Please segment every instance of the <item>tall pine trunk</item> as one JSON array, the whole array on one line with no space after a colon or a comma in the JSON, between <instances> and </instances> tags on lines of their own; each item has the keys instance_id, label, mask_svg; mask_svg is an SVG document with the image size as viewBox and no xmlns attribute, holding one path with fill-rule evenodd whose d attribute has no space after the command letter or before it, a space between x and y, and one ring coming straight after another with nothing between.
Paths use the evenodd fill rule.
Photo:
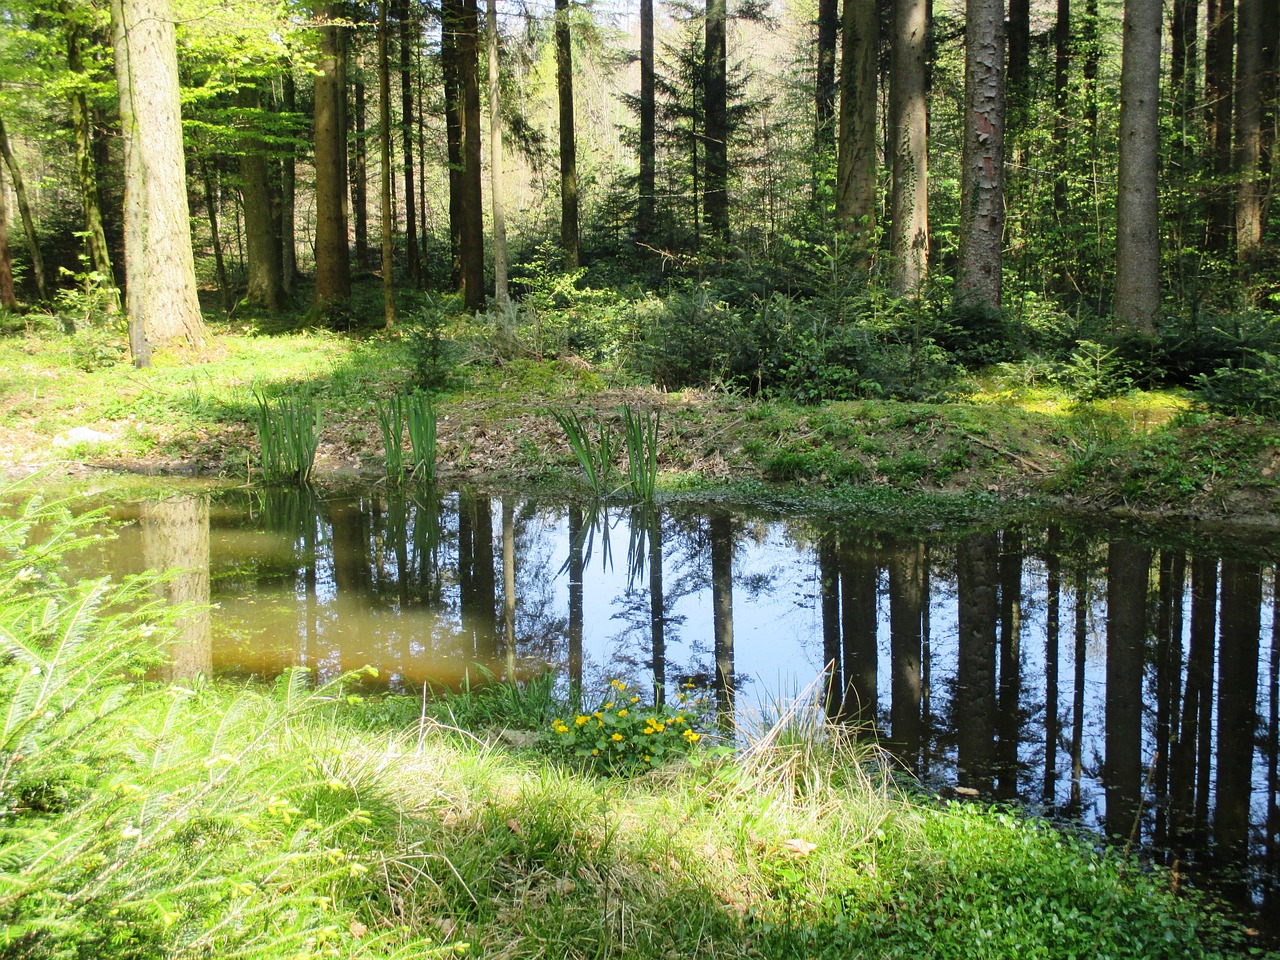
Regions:
<instances>
[{"instance_id":1,"label":"tall pine trunk","mask_svg":"<svg viewBox=\"0 0 1280 960\"><path fill-rule=\"evenodd\" d=\"M572 40L569 19L569 0L555 0L555 32L559 118L560 172L561 186L561 244L566 270L576 270L580 264L579 209L573 82Z\"/></svg>"},{"instance_id":2,"label":"tall pine trunk","mask_svg":"<svg viewBox=\"0 0 1280 960\"><path fill-rule=\"evenodd\" d=\"M448 170L451 271L454 288L461 291L463 287L462 252L464 211L463 202L463 109L461 76L458 48L462 17L461 0L442 0L441 8L442 28L441 54L442 68L442 82L445 99L445 117Z\"/></svg>"},{"instance_id":3,"label":"tall pine trunk","mask_svg":"<svg viewBox=\"0 0 1280 960\"><path fill-rule=\"evenodd\" d=\"M203 348L206 334L198 303L190 231L173 11L168 0L112 0L111 13L125 160L126 314L131 328L130 345L136 365L149 364L149 345L184 338L192 347Z\"/></svg>"},{"instance_id":4,"label":"tall pine trunk","mask_svg":"<svg viewBox=\"0 0 1280 960\"><path fill-rule=\"evenodd\" d=\"M656 98L653 0L640 0L640 71L639 134L639 191L637 211L637 237L645 242L652 240L655 228L654 218L656 179Z\"/></svg>"},{"instance_id":5,"label":"tall pine trunk","mask_svg":"<svg viewBox=\"0 0 1280 960\"><path fill-rule=\"evenodd\" d=\"M404 203L406 219L406 250L408 275L415 283L420 279L421 267L417 229L416 203L414 177L414 151L413 147L414 109L412 66L412 56L415 38L418 34L411 19L411 9L410 0L401 0L398 13L399 25L399 57L401 92L401 127L404 175Z\"/></svg>"},{"instance_id":6,"label":"tall pine trunk","mask_svg":"<svg viewBox=\"0 0 1280 960\"><path fill-rule=\"evenodd\" d=\"M864 261L869 253L874 232L877 195L876 123L877 119L877 70L879 58L879 16L877 0L844 0L843 13L839 129L836 199L836 217L843 227L852 234L860 258Z\"/></svg>"},{"instance_id":7,"label":"tall pine trunk","mask_svg":"<svg viewBox=\"0 0 1280 960\"><path fill-rule=\"evenodd\" d=\"M965 75L966 122L963 149L959 257L957 272L957 298L964 303L995 312L1001 304L1004 214L1005 45L1003 0L966 0Z\"/></svg>"},{"instance_id":8,"label":"tall pine trunk","mask_svg":"<svg viewBox=\"0 0 1280 960\"><path fill-rule=\"evenodd\" d=\"M815 93L815 134L814 141L816 160L833 146L836 93L836 64L837 36L840 24L839 0L818 0Z\"/></svg>"},{"instance_id":9,"label":"tall pine trunk","mask_svg":"<svg viewBox=\"0 0 1280 960\"><path fill-rule=\"evenodd\" d=\"M0 152L9 171L27 242L33 278L36 283L38 295L41 302L48 301L48 293L38 234L21 171L12 152L11 145L2 119L0 119Z\"/></svg>"},{"instance_id":10,"label":"tall pine trunk","mask_svg":"<svg viewBox=\"0 0 1280 960\"><path fill-rule=\"evenodd\" d=\"M1236 178L1235 232L1237 258L1247 276L1256 265L1262 244L1263 221L1262 217L1265 186L1263 163L1263 140L1264 92L1267 72L1264 56L1263 21L1263 0L1239 0L1237 45L1235 119L1235 168Z\"/></svg>"},{"instance_id":11,"label":"tall pine trunk","mask_svg":"<svg viewBox=\"0 0 1280 960\"><path fill-rule=\"evenodd\" d=\"M279 234L282 283L285 294L292 294L297 278L296 232L295 227L296 193L296 148L292 140L282 147L280 179L280 225ZM296 111L296 88L291 65L286 63L282 80L282 108L292 124Z\"/></svg>"},{"instance_id":12,"label":"tall pine trunk","mask_svg":"<svg viewBox=\"0 0 1280 960\"><path fill-rule=\"evenodd\" d=\"M892 185L890 245L895 285L900 293L918 295L926 277L929 253L928 220L927 101L928 0L894 0L890 61L889 122L889 146L892 156Z\"/></svg>"},{"instance_id":13,"label":"tall pine trunk","mask_svg":"<svg viewBox=\"0 0 1280 960\"><path fill-rule=\"evenodd\" d=\"M390 328L395 324L396 316L394 293L394 279L393 246L395 226L391 194L392 175L391 160L390 66L388 58L389 36L388 13L387 8L389 0L378 0L378 60L379 106L380 201L381 263L385 327Z\"/></svg>"},{"instance_id":14,"label":"tall pine trunk","mask_svg":"<svg viewBox=\"0 0 1280 960\"><path fill-rule=\"evenodd\" d=\"M348 243L345 177L345 93L346 79L345 28L339 23L343 11L335 5L325 8L325 21L320 28L320 46L314 83L315 125L314 129L316 228L315 239L316 281L312 315L327 318L334 305L348 300L352 292Z\"/></svg>"},{"instance_id":15,"label":"tall pine trunk","mask_svg":"<svg viewBox=\"0 0 1280 960\"><path fill-rule=\"evenodd\" d=\"M1205 62L1205 102L1207 134L1211 178L1208 189L1206 247L1210 252L1226 253L1233 230L1231 202L1232 142L1232 125L1234 94L1233 55L1235 28L1234 0L1208 0Z\"/></svg>"},{"instance_id":16,"label":"tall pine trunk","mask_svg":"<svg viewBox=\"0 0 1280 960\"><path fill-rule=\"evenodd\" d=\"M1122 60L1117 220L1115 316L1143 335L1154 335L1156 317L1160 306L1158 192L1158 129L1159 83L1162 13L1161 0L1125 0Z\"/></svg>"},{"instance_id":17,"label":"tall pine trunk","mask_svg":"<svg viewBox=\"0 0 1280 960\"><path fill-rule=\"evenodd\" d=\"M463 190L462 199L462 289L464 305L469 310L477 310L484 302L484 286L483 204L481 158L481 126L478 63L479 45L478 0L463 0L461 24L462 28L458 37L459 77L463 104L462 127Z\"/></svg>"},{"instance_id":18,"label":"tall pine trunk","mask_svg":"<svg viewBox=\"0 0 1280 960\"><path fill-rule=\"evenodd\" d=\"M237 98L243 125L239 165L244 212L245 238L247 257L247 286L244 301L274 311L280 309L284 300L279 239L273 222L267 146L253 128L262 123L262 100L260 88L255 84L242 87Z\"/></svg>"},{"instance_id":19,"label":"tall pine trunk","mask_svg":"<svg viewBox=\"0 0 1280 960\"><path fill-rule=\"evenodd\" d=\"M728 134L726 0L706 0L704 79L704 133L705 155L704 207L708 228L712 237L721 244L728 241L729 233L727 183L728 171L727 140Z\"/></svg>"},{"instance_id":20,"label":"tall pine trunk","mask_svg":"<svg viewBox=\"0 0 1280 960\"><path fill-rule=\"evenodd\" d=\"M509 299L508 288L506 236L502 189L503 173L503 147L500 102L500 90L499 49L496 6L496 0L487 0L486 17L486 34L488 53L488 104L490 131L490 195L493 223L494 269L495 302L500 307L505 307Z\"/></svg>"},{"instance_id":21,"label":"tall pine trunk","mask_svg":"<svg viewBox=\"0 0 1280 960\"><path fill-rule=\"evenodd\" d=\"M354 227L355 260L358 268L363 269L369 259L368 214L368 150L366 120L366 87L363 76L363 65L357 56L356 65L356 77L353 84L353 107L350 121L353 125L352 148L349 174L351 203Z\"/></svg>"}]
</instances>

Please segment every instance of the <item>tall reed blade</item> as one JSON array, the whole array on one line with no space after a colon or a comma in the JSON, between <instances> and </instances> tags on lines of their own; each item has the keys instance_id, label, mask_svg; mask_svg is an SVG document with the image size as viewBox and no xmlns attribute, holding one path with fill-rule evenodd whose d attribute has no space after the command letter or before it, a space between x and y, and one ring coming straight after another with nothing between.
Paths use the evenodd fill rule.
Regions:
<instances>
[{"instance_id":1,"label":"tall reed blade","mask_svg":"<svg viewBox=\"0 0 1280 960\"><path fill-rule=\"evenodd\" d=\"M261 466L264 482L269 484L291 482L306 485L310 480L318 445L322 419L321 411L312 398L303 393L296 393L271 401L255 390L256 407L255 418L261 453Z\"/></svg>"},{"instance_id":2,"label":"tall reed blade","mask_svg":"<svg viewBox=\"0 0 1280 960\"><path fill-rule=\"evenodd\" d=\"M606 496L611 492L608 486L614 469L613 463L617 450L617 443L612 433L602 424L597 424L597 436L593 443L587 424L575 412L554 412L555 418L565 432L569 445L580 465L585 483L595 499Z\"/></svg>"},{"instance_id":3,"label":"tall reed blade","mask_svg":"<svg viewBox=\"0 0 1280 960\"><path fill-rule=\"evenodd\" d=\"M412 475L415 479L432 485L436 479L437 429L437 415L431 398L425 394L415 393L406 400L408 432L412 448Z\"/></svg>"},{"instance_id":4,"label":"tall reed blade","mask_svg":"<svg viewBox=\"0 0 1280 960\"><path fill-rule=\"evenodd\" d=\"M625 438L628 455L628 487L633 498L645 502L652 502L655 497L658 468L658 431L661 417L656 411L638 412L626 405L623 409Z\"/></svg>"},{"instance_id":5,"label":"tall reed blade","mask_svg":"<svg viewBox=\"0 0 1280 960\"><path fill-rule=\"evenodd\" d=\"M386 405L379 408L378 413L379 421L384 443L384 460L387 478L391 483L398 484L403 478L403 453L404 401L398 394L387 399Z\"/></svg>"}]
</instances>

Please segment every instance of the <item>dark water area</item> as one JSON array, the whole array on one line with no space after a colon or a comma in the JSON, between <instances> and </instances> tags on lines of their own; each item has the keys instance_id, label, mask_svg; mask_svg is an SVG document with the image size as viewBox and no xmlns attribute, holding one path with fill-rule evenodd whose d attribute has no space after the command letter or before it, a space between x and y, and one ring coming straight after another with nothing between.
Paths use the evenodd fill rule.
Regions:
<instances>
[{"instance_id":1,"label":"dark water area","mask_svg":"<svg viewBox=\"0 0 1280 960\"><path fill-rule=\"evenodd\" d=\"M1052 521L961 534L891 535L862 527L854 516L835 521L685 504L597 509L521 496L389 494L330 499L308 492L270 491L182 495L116 510L124 525L99 559L116 573L173 565L188 569L166 588L176 598L212 602L210 615L189 618L171 673L271 677L296 664L326 677L373 664L385 689L414 693L426 683L458 684L481 665L499 675L551 669L593 691L615 678L670 693L691 680L714 690L717 708L747 724L826 674L825 709L877 737L928 788L1020 804L1036 812L1137 844L1145 855L1244 908L1274 937L1280 910L1280 814L1277 810L1277 676L1280 672L1276 551L1269 545L1200 540Z\"/></svg>"}]
</instances>

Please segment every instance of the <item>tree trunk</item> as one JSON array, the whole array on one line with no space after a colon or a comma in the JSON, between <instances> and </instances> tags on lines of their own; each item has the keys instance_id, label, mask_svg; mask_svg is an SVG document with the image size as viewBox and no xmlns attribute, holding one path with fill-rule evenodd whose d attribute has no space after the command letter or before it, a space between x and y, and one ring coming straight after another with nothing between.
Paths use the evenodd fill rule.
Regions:
<instances>
[{"instance_id":1,"label":"tree trunk","mask_svg":"<svg viewBox=\"0 0 1280 960\"><path fill-rule=\"evenodd\" d=\"M414 111L412 73L412 55L415 38L420 32L413 29L415 25L411 18L410 0L401 0L398 16L399 22L399 58L402 108L401 127L404 170L404 201L406 220L406 250L408 275L415 284L419 281L421 272L421 260L419 251L414 174L414 154L413 145Z\"/></svg>"},{"instance_id":2,"label":"tree trunk","mask_svg":"<svg viewBox=\"0 0 1280 960\"><path fill-rule=\"evenodd\" d=\"M28 199L21 171L15 160L3 121L0 118L0 152L9 171L27 243L33 278L36 284L38 296L41 302L48 301L48 293L38 235Z\"/></svg>"},{"instance_id":3,"label":"tree trunk","mask_svg":"<svg viewBox=\"0 0 1280 960\"><path fill-rule=\"evenodd\" d=\"M463 194L463 105L459 50L459 35L462 25L461 0L441 0L442 34L441 46L442 82L445 98L445 117L448 166L451 272L455 289L463 291L462 247L463 243L463 225L465 217Z\"/></svg>"},{"instance_id":4,"label":"tree trunk","mask_svg":"<svg viewBox=\"0 0 1280 960\"><path fill-rule=\"evenodd\" d=\"M640 60L639 147L639 191L637 211L637 236L642 242L652 241L655 229L656 149L656 97L653 0L640 0Z\"/></svg>"},{"instance_id":5,"label":"tree trunk","mask_svg":"<svg viewBox=\"0 0 1280 960\"><path fill-rule=\"evenodd\" d=\"M1049 528L1045 555L1046 575L1045 701L1044 772L1042 799L1051 812L1056 808L1058 744L1061 726L1059 708L1060 626L1062 581L1061 574L1061 550L1062 536L1060 528L1055 525Z\"/></svg>"},{"instance_id":6,"label":"tree trunk","mask_svg":"<svg viewBox=\"0 0 1280 960\"><path fill-rule=\"evenodd\" d=\"M1023 540L1019 531L1005 530L999 557L1000 595L999 667L998 694L998 744L997 795L999 799L1012 800L1017 798L1017 774L1022 730L1020 708L1022 681L1021 635L1022 631L1022 597L1021 593Z\"/></svg>"},{"instance_id":7,"label":"tree trunk","mask_svg":"<svg viewBox=\"0 0 1280 960\"><path fill-rule=\"evenodd\" d=\"M871 731L875 728L878 709L877 592L877 566L866 548L852 546L846 542L840 547L841 583L840 589L841 605L843 669L845 684L842 715L847 721Z\"/></svg>"},{"instance_id":8,"label":"tree trunk","mask_svg":"<svg viewBox=\"0 0 1280 960\"><path fill-rule=\"evenodd\" d=\"M923 609L928 600L924 590L924 547L920 542L907 545L897 545L889 560L889 577L891 666L891 696L890 729L893 748L910 771L918 768L922 732L921 725L922 681L921 672Z\"/></svg>"},{"instance_id":9,"label":"tree trunk","mask_svg":"<svg viewBox=\"0 0 1280 960\"><path fill-rule=\"evenodd\" d=\"M1237 258L1246 277L1253 272L1260 254L1263 228L1262 212L1265 187L1262 134L1264 106L1264 90L1267 71L1264 60L1263 17L1263 0L1239 0L1238 11L1235 117L1235 154L1236 192L1235 229Z\"/></svg>"},{"instance_id":10,"label":"tree trunk","mask_svg":"<svg viewBox=\"0 0 1280 960\"><path fill-rule=\"evenodd\" d=\"M997 587L999 543L995 534L978 534L965 539L958 545L958 667L952 714L957 733L958 765L957 776L961 785L987 793L991 791L994 754L994 727L996 716L996 675L997 625L999 610Z\"/></svg>"},{"instance_id":11,"label":"tree trunk","mask_svg":"<svg viewBox=\"0 0 1280 960\"><path fill-rule=\"evenodd\" d=\"M1031 35L1030 30L1030 0L1008 0L1007 42L1006 109L1007 144L1017 162L1021 162L1021 138L1026 124L1030 90L1030 77L1029 62Z\"/></svg>"},{"instance_id":12,"label":"tree trunk","mask_svg":"<svg viewBox=\"0 0 1280 960\"><path fill-rule=\"evenodd\" d=\"M1068 135L1067 101L1069 89L1069 72L1071 53L1071 0L1057 0L1057 16L1054 31L1054 98L1053 151L1055 171L1053 193L1055 219L1060 230L1066 226L1068 218L1068 174L1066 162L1066 150Z\"/></svg>"},{"instance_id":13,"label":"tree trunk","mask_svg":"<svg viewBox=\"0 0 1280 960\"><path fill-rule=\"evenodd\" d=\"M282 284L285 295L291 294L297 281L297 263L295 222L296 200L296 148L292 141L282 146L281 175L280 222L279 236ZM283 93L282 108L292 122L296 112L296 87L290 63L285 68L282 85Z\"/></svg>"},{"instance_id":14,"label":"tree trunk","mask_svg":"<svg viewBox=\"0 0 1280 960\"><path fill-rule=\"evenodd\" d=\"M655 703L661 704L665 702L666 664L665 637L665 601L663 583L662 514L656 506L650 512L648 544L649 549L650 636L654 682Z\"/></svg>"},{"instance_id":15,"label":"tree trunk","mask_svg":"<svg viewBox=\"0 0 1280 960\"><path fill-rule=\"evenodd\" d=\"M990 311L999 310L1001 299L1004 211L1005 43L1002 0L966 0L965 83L966 119L963 151L959 255L957 271L957 300Z\"/></svg>"},{"instance_id":16,"label":"tree trunk","mask_svg":"<svg viewBox=\"0 0 1280 960\"><path fill-rule=\"evenodd\" d=\"M873 242L877 196L876 128L878 107L877 96L877 77L879 57L879 16L877 0L844 0L843 15L839 132L836 197L836 218L852 236L859 258L865 262Z\"/></svg>"},{"instance_id":17,"label":"tree trunk","mask_svg":"<svg viewBox=\"0 0 1280 960\"><path fill-rule=\"evenodd\" d=\"M462 133L463 178L462 287L464 306L471 311L479 309L484 300L484 255L481 153L481 126L478 63L479 47L479 25L477 0L464 0L462 8L462 29L458 38L461 90L463 100Z\"/></svg>"},{"instance_id":18,"label":"tree trunk","mask_svg":"<svg viewBox=\"0 0 1280 960\"><path fill-rule=\"evenodd\" d=\"M717 715L722 730L731 731L735 728L734 704L735 698L733 610L733 558L735 546L731 520L727 513L716 513L710 518L711 578L713 597L713 627Z\"/></svg>"},{"instance_id":19,"label":"tree trunk","mask_svg":"<svg viewBox=\"0 0 1280 960\"><path fill-rule=\"evenodd\" d=\"M392 171L391 156L390 70L388 56L389 36L387 0L379 0L378 11L379 140L380 158L380 214L382 283L384 300L384 326L388 329L394 326L396 319L394 284L393 244L395 227L391 196Z\"/></svg>"},{"instance_id":20,"label":"tree trunk","mask_svg":"<svg viewBox=\"0 0 1280 960\"><path fill-rule=\"evenodd\" d=\"M214 187L212 167L208 159L201 159L202 178L206 211L209 222L212 246L215 259L215 268L222 307L229 314L234 305L228 278L220 233L218 211L218 194Z\"/></svg>"},{"instance_id":21,"label":"tree trunk","mask_svg":"<svg viewBox=\"0 0 1280 960\"><path fill-rule=\"evenodd\" d=\"M316 283L312 313L315 318L327 318L335 305L348 301L352 293L348 242L345 179L345 88L346 84L345 29L339 22L343 11L333 4L324 10L314 85L315 119L314 142L316 226L315 233Z\"/></svg>"},{"instance_id":22,"label":"tree trunk","mask_svg":"<svg viewBox=\"0 0 1280 960\"><path fill-rule=\"evenodd\" d=\"M156 590L167 603L190 605L178 622L176 634L166 649L168 660L162 670L164 678L170 682L191 681L199 677L211 677L213 668L211 637L209 551L209 508L207 500L199 496L178 496L144 506L140 522L144 562L151 570L174 571Z\"/></svg>"},{"instance_id":23,"label":"tree trunk","mask_svg":"<svg viewBox=\"0 0 1280 960\"><path fill-rule=\"evenodd\" d=\"M1248 858L1253 757L1257 726L1257 698L1262 590L1260 569L1256 563L1225 558L1222 565L1222 584L1218 668L1220 677L1217 725L1217 759L1213 826L1215 857L1222 864L1245 864ZM1246 888L1238 891L1247 900L1248 893Z\"/></svg>"},{"instance_id":24,"label":"tree trunk","mask_svg":"<svg viewBox=\"0 0 1280 960\"><path fill-rule=\"evenodd\" d=\"M583 638L584 598L583 515L580 507L573 506L569 508L568 525L569 548L568 565L569 582L568 586L569 612L568 635L568 671L571 693L574 698L580 699L583 685Z\"/></svg>"},{"instance_id":25,"label":"tree trunk","mask_svg":"<svg viewBox=\"0 0 1280 960\"><path fill-rule=\"evenodd\" d=\"M561 243L566 270L576 270L580 264L580 249L578 211L578 192L573 84L572 44L569 20L569 0L555 0L555 32L559 113L560 174L561 182Z\"/></svg>"},{"instance_id":26,"label":"tree trunk","mask_svg":"<svg viewBox=\"0 0 1280 960\"><path fill-rule=\"evenodd\" d=\"M110 312L115 313L120 308L119 292L116 286L108 243L105 234L99 198L99 188L92 147L91 117L86 92L81 84L89 82L84 70L81 48L80 24L75 20L71 4L65 0L60 5L67 46L67 60L69 72L78 80L69 97L70 113L75 140L76 175L85 221L86 244L93 269L100 277L100 284L110 295Z\"/></svg>"},{"instance_id":27,"label":"tree trunk","mask_svg":"<svg viewBox=\"0 0 1280 960\"><path fill-rule=\"evenodd\" d=\"M247 255L247 286L244 301L274 311L279 310L283 302L283 287L280 260L280 245L272 215L271 195L266 144L254 133L253 128L261 124L263 103L260 89L256 86L241 87L238 97L241 122L247 128L242 131L239 162L244 213L245 239Z\"/></svg>"},{"instance_id":28,"label":"tree trunk","mask_svg":"<svg viewBox=\"0 0 1280 960\"><path fill-rule=\"evenodd\" d=\"M126 312L133 329L131 344L136 365L149 364L149 343L165 343L182 336L194 347L203 348L206 334L198 303L190 231L181 122L174 17L169 0L112 0L111 13L125 157Z\"/></svg>"},{"instance_id":29,"label":"tree trunk","mask_svg":"<svg viewBox=\"0 0 1280 960\"><path fill-rule=\"evenodd\" d=\"M726 243L729 237L727 182L728 174L727 140L728 134L726 0L706 0L705 49L703 92L705 161L704 206L707 224L711 235L717 242Z\"/></svg>"},{"instance_id":30,"label":"tree trunk","mask_svg":"<svg viewBox=\"0 0 1280 960\"><path fill-rule=\"evenodd\" d=\"M831 149L834 142L834 126L836 91L836 61L837 35L840 24L839 0L818 0L815 94L815 131L814 144L816 159L820 159L823 153Z\"/></svg>"},{"instance_id":31,"label":"tree trunk","mask_svg":"<svg viewBox=\"0 0 1280 960\"><path fill-rule=\"evenodd\" d=\"M487 0L486 15L486 34L488 50L488 101L490 132L490 187L493 228L495 302L499 308L504 308L509 300L507 266L506 233L502 191L503 169L503 149L500 102L499 42L497 24L496 0Z\"/></svg>"},{"instance_id":32,"label":"tree trunk","mask_svg":"<svg viewBox=\"0 0 1280 960\"><path fill-rule=\"evenodd\" d=\"M929 27L926 0L894 0L890 59L889 142L892 155L892 188L890 246L895 286L900 293L917 296L925 280L928 263L927 100L926 62Z\"/></svg>"},{"instance_id":33,"label":"tree trunk","mask_svg":"<svg viewBox=\"0 0 1280 960\"><path fill-rule=\"evenodd\" d=\"M1235 28L1234 0L1207 0L1207 21L1205 55L1205 116L1211 177L1208 190L1206 247L1209 252L1223 253L1227 251L1232 228L1231 193L1230 184L1232 160L1232 125L1234 92L1233 55Z\"/></svg>"},{"instance_id":34,"label":"tree trunk","mask_svg":"<svg viewBox=\"0 0 1280 960\"><path fill-rule=\"evenodd\" d=\"M502 560L503 582L503 624L504 650L507 670L506 679L508 683L516 683L516 614L517 608L516 585L514 503L508 496L502 499Z\"/></svg>"},{"instance_id":35,"label":"tree trunk","mask_svg":"<svg viewBox=\"0 0 1280 960\"><path fill-rule=\"evenodd\" d=\"M1104 780L1106 795L1105 828L1111 837L1127 838L1132 835L1142 799L1142 701L1143 645L1146 633L1146 607L1151 551L1131 541L1115 541L1108 548L1107 594L1106 710Z\"/></svg>"},{"instance_id":36,"label":"tree trunk","mask_svg":"<svg viewBox=\"0 0 1280 960\"><path fill-rule=\"evenodd\" d=\"M1142 334L1152 337L1160 304L1159 267L1158 176L1158 133L1159 80L1162 15L1161 0L1125 0L1121 82L1120 133L1118 178L1115 312L1118 319Z\"/></svg>"},{"instance_id":37,"label":"tree trunk","mask_svg":"<svg viewBox=\"0 0 1280 960\"><path fill-rule=\"evenodd\" d=\"M3 171L0 171L0 309L14 311L18 305L13 284L12 268L8 237L7 214L7 202Z\"/></svg>"},{"instance_id":38,"label":"tree trunk","mask_svg":"<svg viewBox=\"0 0 1280 960\"><path fill-rule=\"evenodd\" d=\"M351 203L354 222L355 259L358 269L363 269L369 260L368 217L368 151L366 121L366 86L364 82L362 58L356 57L356 76L353 86L353 120L354 130L350 182Z\"/></svg>"},{"instance_id":39,"label":"tree trunk","mask_svg":"<svg viewBox=\"0 0 1280 960\"><path fill-rule=\"evenodd\" d=\"M844 685L841 666L841 631L839 581L839 558L837 544L833 535L825 535L818 540L817 551L823 646L823 668L826 674L825 702L828 716L833 718L839 715L842 704Z\"/></svg>"}]
</instances>

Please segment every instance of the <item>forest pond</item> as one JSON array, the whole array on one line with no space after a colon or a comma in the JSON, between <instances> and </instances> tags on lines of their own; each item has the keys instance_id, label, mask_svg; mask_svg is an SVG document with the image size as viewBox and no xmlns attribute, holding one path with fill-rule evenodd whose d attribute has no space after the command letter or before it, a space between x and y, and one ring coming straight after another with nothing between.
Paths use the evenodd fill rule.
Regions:
<instances>
[{"instance_id":1,"label":"forest pond","mask_svg":"<svg viewBox=\"0 0 1280 960\"><path fill-rule=\"evenodd\" d=\"M377 684L399 692L493 674L552 669L594 691L615 677L646 690L694 683L714 692L716 708L747 722L830 671L826 710L869 728L930 789L1025 804L1035 810L1127 838L1137 823L1144 850L1265 917L1280 914L1280 819L1277 815L1277 568L1274 548L1047 520L1015 527L895 537L862 527L853 516L834 521L680 502L651 507L590 508L536 497L378 492L339 498L291 490L191 492L112 509L125 524L92 562L121 575L150 567L186 569L166 587L175 598L213 602L209 617L189 617L172 673L271 677L298 663L328 677L369 664L379 669Z\"/></svg>"}]
</instances>

